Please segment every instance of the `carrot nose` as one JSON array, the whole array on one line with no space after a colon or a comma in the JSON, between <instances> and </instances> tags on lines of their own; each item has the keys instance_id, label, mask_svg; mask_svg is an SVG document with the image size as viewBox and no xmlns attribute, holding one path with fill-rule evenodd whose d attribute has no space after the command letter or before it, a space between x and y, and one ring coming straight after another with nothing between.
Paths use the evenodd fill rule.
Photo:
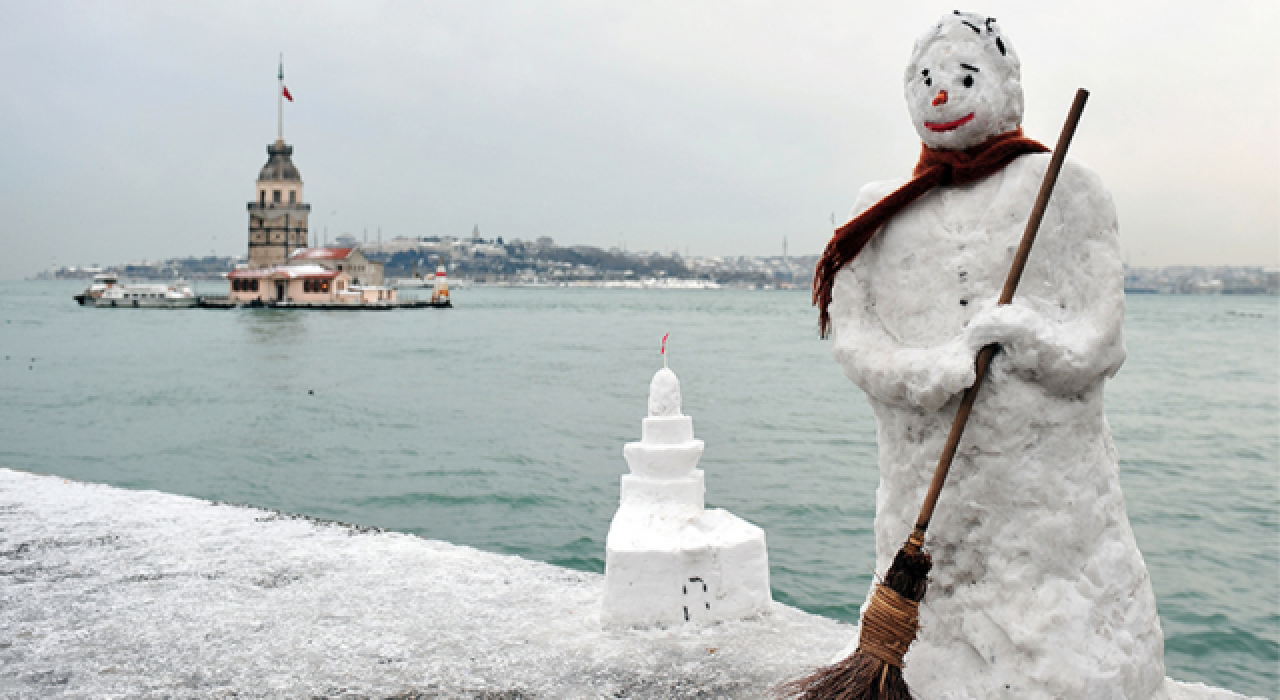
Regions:
<instances>
[{"instance_id":1,"label":"carrot nose","mask_svg":"<svg viewBox=\"0 0 1280 700\"><path fill-rule=\"evenodd\" d=\"M948 100L948 95L946 90L941 90L932 102L932 105L936 107L946 104Z\"/></svg>"}]
</instances>

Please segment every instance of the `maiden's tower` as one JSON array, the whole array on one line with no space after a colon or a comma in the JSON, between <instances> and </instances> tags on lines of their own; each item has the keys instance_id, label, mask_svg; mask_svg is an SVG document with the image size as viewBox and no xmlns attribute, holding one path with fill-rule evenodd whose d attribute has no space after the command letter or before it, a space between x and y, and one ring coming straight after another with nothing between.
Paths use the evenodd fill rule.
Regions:
<instances>
[{"instance_id":1,"label":"maiden's tower","mask_svg":"<svg viewBox=\"0 0 1280 700\"><path fill-rule=\"evenodd\" d=\"M267 146L268 158L257 179L255 201L248 202L249 224L248 249L248 263L250 268L262 268L286 264L293 251L308 246L308 218L311 206L304 202L302 179L291 158L294 148L283 140L283 99L292 99L283 83L282 62L280 69L278 137L275 142Z\"/></svg>"},{"instance_id":2,"label":"maiden's tower","mask_svg":"<svg viewBox=\"0 0 1280 700\"><path fill-rule=\"evenodd\" d=\"M268 158L257 179L254 201L249 202L248 264L229 273L230 291L228 305L268 305L280 308L389 308L398 301L397 290L383 286L383 263L368 260L358 247L309 248L308 220L311 206L304 202L302 178L292 159L293 147L283 139L283 101L293 99L283 82L282 63L278 96L280 112L277 140L267 146ZM429 306L451 306L448 300L433 299Z\"/></svg>"}]
</instances>

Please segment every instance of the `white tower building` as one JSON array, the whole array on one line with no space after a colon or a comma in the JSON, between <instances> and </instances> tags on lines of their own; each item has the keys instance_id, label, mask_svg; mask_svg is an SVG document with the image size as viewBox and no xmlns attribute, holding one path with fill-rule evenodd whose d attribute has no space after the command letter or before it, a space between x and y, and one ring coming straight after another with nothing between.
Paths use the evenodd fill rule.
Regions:
<instances>
[{"instance_id":1,"label":"white tower building","mask_svg":"<svg viewBox=\"0 0 1280 700\"><path fill-rule=\"evenodd\" d=\"M606 545L606 588L603 600L602 622L611 627L639 627L744 618L766 612L772 600L764 530L721 509L705 510L704 472L696 468L705 444L694 437L691 417L682 415L679 379L666 367L655 374L650 387L649 416L643 420L641 442L626 444L623 454L632 472L621 478L621 504L611 524Z\"/></svg>"}]
</instances>

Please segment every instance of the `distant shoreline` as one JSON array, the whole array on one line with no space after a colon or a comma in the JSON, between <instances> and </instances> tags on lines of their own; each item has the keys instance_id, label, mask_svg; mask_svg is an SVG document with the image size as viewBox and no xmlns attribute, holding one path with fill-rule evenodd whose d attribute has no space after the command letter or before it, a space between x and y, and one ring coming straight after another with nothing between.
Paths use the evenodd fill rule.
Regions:
<instances>
[{"instance_id":1,"label":"distant shoreline","mask_svg":"<svg viewBox=\"0 0 1280 700\"><path fill-rule=\"evenodd\" d=\"M779 284L735 282L717 282L702 279L652 278L632 280L587 280L563 282L534 282L512 281L482 282L467 278L452 278L459 288L546 289L716 290L781 291L810 292L809 284ZM1127 295L1176 296L1280 296L1280 288L1274 286L1254 285L1230 286L1192 283L1188 284L1169 284L1159 288L1143 286L1126 286L1123 292ZM130 281L147 282L181 281L188 282L226 282L222 276L165 277L141 275L127 276ZM35 282L56 281L88 281L92 276L61 276L54 278L45 274L13 281Z\"/></svg>"},{"instance_id":2,"label":"distant shoreline","mask_svg":"<svg viewBox=\"0 0 1280 700\"><path fill-rule=\"evenodd\" d=\"M360 248L369 260L383 265L386 280L418 280L423 273L445 266L452 281L479 286L625 288L685 288L810 289L819 254L788 255L784 244L781 255L731 256L693 256L676 251L656 252L557 244L550 237L531 241L473 238L432 237L398 238L385 242L345 241ZM1280 267L1273 265L1183 265L1148 267L1124 265L1124 291L1133 294L1201 294L1280 295ZM111 273L120 278L151 282L220 280L235 269L248 266L247 256L211 256L132 261L108 266L84 265L53 267L27 279L90 279L97 273Z\"/></svg>"}]
</instances>

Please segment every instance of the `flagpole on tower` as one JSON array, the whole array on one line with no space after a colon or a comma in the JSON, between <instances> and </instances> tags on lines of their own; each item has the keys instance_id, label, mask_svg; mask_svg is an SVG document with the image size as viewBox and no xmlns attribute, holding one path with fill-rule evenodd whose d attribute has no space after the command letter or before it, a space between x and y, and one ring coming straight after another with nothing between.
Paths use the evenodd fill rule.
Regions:
<instances>
[{"instance_id":1,"label":"flagpole on tower","mask_svg":"<svg viewBox=\"0 0 1280 700\"><path fill-rule=\"evenodd\" d=\"M279 81L277 94L278 102L278 140L283 141L283 55L281 52L279 60L278 82Z\"/></svg>"}]
</instances>

